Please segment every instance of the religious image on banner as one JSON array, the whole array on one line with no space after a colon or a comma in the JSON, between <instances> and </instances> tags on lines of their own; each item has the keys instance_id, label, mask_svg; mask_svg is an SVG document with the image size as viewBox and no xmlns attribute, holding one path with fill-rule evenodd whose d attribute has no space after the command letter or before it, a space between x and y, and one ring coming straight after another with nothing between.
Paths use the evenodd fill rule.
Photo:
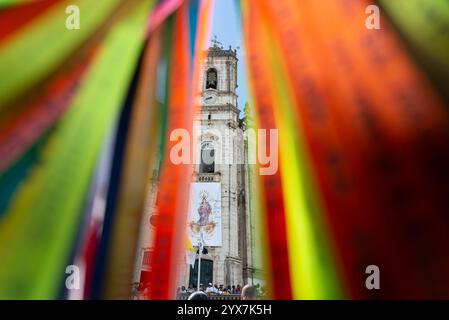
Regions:
<instances>
[{"instance_id":1,"label":"religious image on banner","mask_svg":"<svg viewBox=\"0 0 449 320\"><path fill-rule=\"evenodd\" d=\"M221 219L221 183L191 183L188 227L188 233L192 243L196 247L201 240L201 233L206 246L222 246Z\"/></svg>"}]
</instances>

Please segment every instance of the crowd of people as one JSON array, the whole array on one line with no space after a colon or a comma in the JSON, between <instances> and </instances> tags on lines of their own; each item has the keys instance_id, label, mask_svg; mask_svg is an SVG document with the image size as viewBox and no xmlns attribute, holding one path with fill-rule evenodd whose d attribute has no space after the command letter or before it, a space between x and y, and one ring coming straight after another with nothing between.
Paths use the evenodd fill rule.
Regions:
<instances>
[{"instance_id":1,"label":"crowd of people","mask_svg":"<svg viewBox=\"0 0 449 320\"><path fill-rule=\"evenodd\" d=\"M184 286L177 288L176 297L179 300L195 300L210 299L214 296L221 296L223 299L225 295L232 299L254 300L259 299L264 299L266 296L266 292L265 287L258 284L254 285L247 285L243 287L240 284L229 286L220 285L209 283L207 287L200 283L200 290L198 290L191 283L188 288ZM142 283L133 284L131 299L136 300L142 300L149 299L149 286Z\"/></svg>"},{"instance_id":2,"label":"crowd of people","mask_svg":"<svg viewBox=\"0 0 449 320\"><path fill-rule=\"evenodd\" d=\"M178 287L177 292L177 300L183 300L187 299L192 300L189 298L196 293L202 293L207 297L219 295L220 296L227 296L234 295L243 297L243 292L245 288L247 292L251 291L251 296L254 295L254 299L259 298L263 298L265 295L265 287L260 287L259 283L254 286L248 285L242 288L240 284L236 285L232 285L227 286L209 283L207 287L202 284L200 284L199 292L191 283L188 288L184 287L186 286Z\"/></svg>"}]
</instances>

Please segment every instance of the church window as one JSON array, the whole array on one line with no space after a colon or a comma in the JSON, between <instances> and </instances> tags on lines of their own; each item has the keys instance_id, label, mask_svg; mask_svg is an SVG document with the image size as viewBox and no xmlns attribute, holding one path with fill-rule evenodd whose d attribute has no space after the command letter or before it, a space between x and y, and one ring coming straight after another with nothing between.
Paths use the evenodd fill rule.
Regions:
<instances>
[{"instance_id":1,"label":"church window","mask_svg":"<svg viewBox=\"0 0 449 320\"><path fill-rule=\"evenodd\" d=\"M218 80L217 71L216 69L212 68L207 71L206 80L206 89L217 89Z\"/></svg>"},{"instance_id":2,"label":"church window","mask_svg":"<svg viewBox=\"0 0 449 320\"><path fill-rule=\"evenodd\" d=\"M205 143L202 145L201 152L201 156L200 173L214 173L215 171L215 151L213 145L210 143Z\"/></svg>"}]
</instances>

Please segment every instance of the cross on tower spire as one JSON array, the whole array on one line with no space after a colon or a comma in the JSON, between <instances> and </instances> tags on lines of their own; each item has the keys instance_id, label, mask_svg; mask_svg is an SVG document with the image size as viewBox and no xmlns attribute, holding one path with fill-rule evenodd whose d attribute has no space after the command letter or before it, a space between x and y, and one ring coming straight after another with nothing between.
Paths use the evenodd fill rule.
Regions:
<instances>
[{"instance_id":1,"label":"cross on tower spire","mask_svg":"<svg viewBox=\"0 0 449 320\"><path fill-rule=\"evenodd\" d=\"M211 42L213 47L216 48L222 48L222 43L218 41L218 39L217 35L214 35L214 37Z\"/></svg>"}]
</instances>

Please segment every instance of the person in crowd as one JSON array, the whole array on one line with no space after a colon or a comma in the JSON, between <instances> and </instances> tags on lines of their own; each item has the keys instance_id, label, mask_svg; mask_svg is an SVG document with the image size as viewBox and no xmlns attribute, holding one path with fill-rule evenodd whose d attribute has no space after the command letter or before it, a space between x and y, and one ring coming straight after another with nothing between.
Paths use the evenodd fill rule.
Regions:
<instances>
[{"instance_id":1,"label":"person in crowd","mask_svg":"<svg viewBox=\"0 0 449 320\"><path fill-rule=\"evenodd\" d=\"M150 297L148 296L150 295L149 288L149 284L147 283L144 285L143 296L145 300L149 300Z\"/></svg>"},{"instance_id":2,"label":"person in crowd","mask_svg":"<svg viewBox=\"0 0 449 320\"><path fill-rule=\"evenodd\" d=\"M185 286L182 286L179 290L177 294L177 300L185 300L189 295L189 294Z\"/></svg>"},{"instance_id":3,"label":"person in crowd","mask_svg":"<svg viewBox=\"0 0 449 320\"><path fill-rule=\"evenodd\" d=\"M188 300L208 300L208 295L201 291L198 291L193 293L189 296Z\"/></svg>"},{"instance_id":4,"label":"person in crowd","mask_svg":"<svg viewBox=\"0 0 449 320\"><path fill-rule=\"evenodd\" d=\"M213 288L212 283L209 283L207 288L206 289L205 293L208 294L214 293L214 286Z\"/></svg>"},{"instance_id":5,"label":"person in crowd","mask_svg":"<svg viewBox=\"0 0 449 320\"><path fill-rule=\"evenodd\" d=\"M256 300L257 298L257 296L256 287L253 286L248 284L243 287L241 294L241 299L244 300Z\"/></svg>"},{"instance_id":6,"label":"person in crowd","mask_svg":"<svg viewBox=\"0 0 449 320\"><path fill-rule=\"evenodd\" d=\"M236 294L236 286L234 285L232 285L231 294Z\"/></svg>"},{"instance_id":7,"label":"person in crowd","mask_svg":"<svg viewBox=\"0 0 449 320\"><path fill-rule=\"evenodd\" d=\"M241 289L242 289L239 283L236 288L236 294L241 294Z\"/></svg>"},{"instance_id":8,"label":"person in crowd","mask_svg":"<svg viewBox=\"0 0 449 320\"><path fill-rule=\"evenodd\" d=\"M134 284L133 282L131 296L132 300L139 300L139 290L140 284L139 282L135 282Z\"/></svg>"},{"instance_id":9,"label":"person in crowd","mask_svg":"<svg viewBox=\"0 0 449 320\"><path fill-rule=\"evenodd\" d=\"M187 291L187 292L189 295L195 292L196 291L195 288L194 288L192 283L190 283L188 288Z\"/></svg>"}]
</instances>

